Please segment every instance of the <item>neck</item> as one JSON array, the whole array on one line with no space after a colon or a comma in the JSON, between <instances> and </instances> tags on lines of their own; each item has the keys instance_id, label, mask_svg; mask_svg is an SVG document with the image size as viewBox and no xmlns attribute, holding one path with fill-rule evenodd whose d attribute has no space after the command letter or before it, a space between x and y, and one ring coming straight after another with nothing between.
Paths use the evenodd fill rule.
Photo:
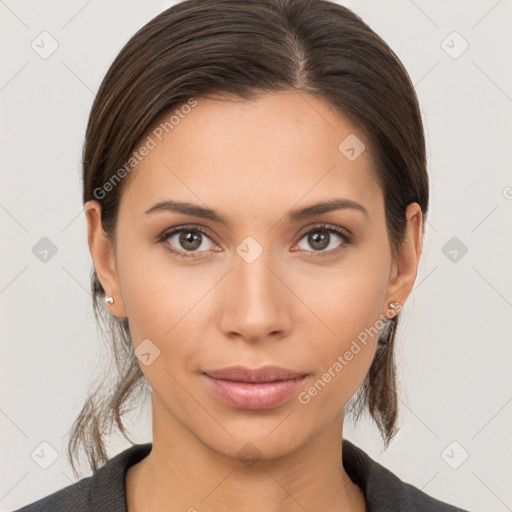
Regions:
<instances>
[{"instance_id":1,"label":"neck","mask_svg":"<svg viewBox=\"0 0 512 512\"><path fill-rule=\"evenodd\" d=\"M276 458L258 458L258 449L246 446L247 457L238 456L232 457L218 452L202 443L176 419L170 423L166 417L165 425L155 420L163 417L153 409L153 439L152 450L148 456L128 470L126 480L128 512L141 512L149 509L154 512L234 510L248 512L264 510L268 512L313 510L317 511L338 510L346 512L362 512L366 510L362 492L346 473L342 464L342 437L343 415L335 419L326 430L310 439L298 449Z\"/></svg>"}]
</instances>

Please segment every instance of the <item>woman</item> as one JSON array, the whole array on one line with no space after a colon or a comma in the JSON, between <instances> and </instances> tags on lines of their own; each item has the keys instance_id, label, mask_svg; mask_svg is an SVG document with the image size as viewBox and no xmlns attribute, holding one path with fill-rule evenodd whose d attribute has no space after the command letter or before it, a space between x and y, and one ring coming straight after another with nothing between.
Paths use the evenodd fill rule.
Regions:
<instances>
[{"instance_id":1,"label":"woman","mask_svg":"<svg viewBox=\"0 0 512 512\"><path fill-rule=\"evenodd\" d=\"M93 263L92 290L98 320L107 319L119 376L112 392L101 381L91 394L73 428L68 450L73 469L80 447L87 453L93 475L19 510L26 512L40 510L108 511L330 510L359 511L463 510L439 501L401 480L343 437L343 418L369 412L388 446L395 433L398 410L393 346L400 310L415 285L429 198L423 128L417 98L405 68L385 42L349 9L324 0L186 0L161 13L133 36L109 68L92 107L83 152L83 198ZM122 417L139 390L151 391L153 443L133 446L108 461L104 446L114 424L126 435Z\"/></svg>"}]
</instances>

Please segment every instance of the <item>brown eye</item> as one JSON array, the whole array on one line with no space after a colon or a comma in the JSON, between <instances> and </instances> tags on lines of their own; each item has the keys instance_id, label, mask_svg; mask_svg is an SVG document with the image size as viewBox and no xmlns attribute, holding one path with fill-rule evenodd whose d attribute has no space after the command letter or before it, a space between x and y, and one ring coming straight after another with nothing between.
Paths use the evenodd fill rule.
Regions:
<instances>
[{"instance_id":1,"label":"brown eye","mask_svg":"<svg viewBox=\"0 0 512 512\"><path fill-rule=\"evenodd\" d=\"M331 238L331 234L324 232L318 232L307 235L307 240L308 244L316 250L322 250L328 247Z\"/></svg>"},{"instance_id":2,"label":"brown eye","mask_svg":"<svg viewBox=\"0 0 512 512\"><path fill-rule=\"evenodd\" d=\"M351 237L339 228L325 226L319 226L303 234L299 243L299 248L309 252L325 253L326 255L335 253L344 248L351 243ZM305 243L302 247L300 243L305 239Z\"/></svg>"},{"instance_id":3,"label":"brown eye","mask_svg":"<svg viewBox=\"0 0 512 512\"><path fill-rule=\"evenodd\" d=\"M180 246L187 250L191 250L194 251L198 249L201 245L202 241L202 234L188 230L179 232L179 236L178 239Z\"/></svg>"},{"instance_id":4,"label":"brown eye","mask_svg":"<svg viewBox=\"0 0 512 512\"><path fill-rule=\"evenodd\" d=\"M196 253L208 252L211 248L213 244L210 238L202 231L196 228L179 228L162 235L161 241L166 243L171 251L181 256L188 257L194 257ZM202 246L203 250L199 250Z\"/></svg>"}]
</instances>

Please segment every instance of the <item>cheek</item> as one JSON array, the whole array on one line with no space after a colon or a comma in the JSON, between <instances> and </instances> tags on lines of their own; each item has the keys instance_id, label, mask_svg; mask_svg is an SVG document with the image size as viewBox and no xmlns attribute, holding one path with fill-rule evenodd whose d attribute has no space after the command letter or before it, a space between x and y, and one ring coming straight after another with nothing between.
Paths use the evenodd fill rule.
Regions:
<instances>
[{"instance_id":1,"label":"cheek","mask_svg":"<svg viewBox=\"0 0 512 512\"><path fill-rule=\"evenodd\" d=\"M294 290L317 316L317 322L322 337L328 341L329 337L333 342L326 344L340 351L348 341L358 335L361 331L374 325L383 309L388 286L391 261L391 255L382 250L378 243L364 249L348 252L338 265L329 267L312 266L308 270L296 269L294 280Z\"/></svg>"},{"instance_id":2,"label":"cheek","mask_svg":"<svg viewBox=\"0 0 512 512\"><path fill-rule=\"evenodd\" d=\"M336 410L336 403L340 409L350 399L365 378L373 359L375 353L379 330L382 325L381 314L386 293L391 259L386 256L378 258L369 250L366 254L358 253L357 258L347 258L342 267L336 270L337 279L333 279L333 272L316 281L315 287L310 287L308 294L308 303L322 321L318 328L323 334L317 337L318 341L313 348L314 356L317 361L315 379L306 391L302 403L315 402L315 407L324 407L331 410ZM305 322L303 328L308 329Z\"/></svg>"},{"instance_id":3,"label":"cheek","mask_svg":"<svg viewBox=\"0 0 512 512\"><path fill-rule=\"evenodd\" d=\"M176 260L164 248L141 243L136 243L128 237L118 238L119 247L118 273L133 344L136 349L143 340L149 339L156 347L155 352L159 354L152 364L147 366L141 363L141 368L150 386L154 389L166 389L176 385L169 373L182 381L188 373L197 370L197 360L202 351L200 344L204 338L199 331L212 316L211 298L207 295L218 280L218 276L204 265L189 266L176 264Z\"/></svg>"},{"instance_id":4,"label":"cheek","mask_svg":"<svg viewBox=\"0 0 512 512\"><path fill-rule=\"evenodd\" d=\"M127 234L124 238L120 235L118 241L118 254L117 267L126 313L129 319L134 344L146 337L160 339L171 335L174 326L187 321L185 314L198 303L208 288L208 273L197 266L188 268L184 265L178 265L174 256L166 251L162 245L153 244L146 240L139 241Z\"/></svg>"}]
</instances>

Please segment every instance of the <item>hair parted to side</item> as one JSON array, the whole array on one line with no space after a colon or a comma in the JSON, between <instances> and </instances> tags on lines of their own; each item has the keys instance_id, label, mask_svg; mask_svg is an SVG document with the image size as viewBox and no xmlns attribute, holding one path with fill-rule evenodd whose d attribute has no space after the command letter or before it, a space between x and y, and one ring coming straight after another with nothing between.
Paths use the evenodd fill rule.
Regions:
<instances>
[{"instance_id":1,"label":"hair parted to side","mask_svg":"<svg viewBox=\"0 0 512 512\"><path fill-rule=\"evenodd\" d=\"M83 150L83 203L96 198L102 206L101 220L104 231L114 244L119 203L128 175L113 186L105 186L126 163L148 130L158 118L194 98L255 99L259 94L291 90L311 94L328 103L364 137L373 173L383 189L387 230L394 255L404 238L406 224L405 211L408 204L416 201L422 209L424 231L429 192L424 134L418 100L408 74L399 59L384 41L350 9L326 0L185 0L162 12L135 33L113 62L102 82L90 112ZM102 328L114 362L92 389L71 430L68 446L68 456L75 475L79 451L83 450L92 471L107 462L105 441L115 427L129 440L121 417L131 405L135 407L141 391L149 390L133 349L128 320L115 318L104 307L104 291L93 267L91 280L95 317ZM399 318L397 314L383 332L368 374L350 404L348 412L357 422L362 412L367 411L376 423L387 447L395 433L398 413L396 376L393 355L395 334Z\"/></svg>"}]
</instances>

